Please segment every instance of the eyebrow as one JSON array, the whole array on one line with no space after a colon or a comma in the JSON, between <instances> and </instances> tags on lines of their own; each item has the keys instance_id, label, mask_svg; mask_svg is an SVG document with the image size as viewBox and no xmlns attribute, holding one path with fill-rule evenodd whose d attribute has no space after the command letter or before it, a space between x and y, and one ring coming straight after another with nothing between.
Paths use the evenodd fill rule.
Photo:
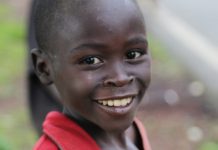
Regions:
<instances>
[{"instance_id":1,"label":"eyebrow","mask_svg":"<svg viewBox=\"0 0 218 150\"><path fill-rule=\"evenodd\" d=\"M103 43L94 42L92 43L85 43L78 46L70 50L71 53L76 51L88 49L103 49L108 47Z\"/></svg>"},{"instance_id":2,"label":"eyebrow","mask_svg":"<svg viewBox=\"0 0 218 150\"><path fill-rule=\"evenodd\" d=\"M126 46L134 45L139 44L145 44L147 47L148 43L147 39L142 36L138 36L140 37L135 37L128 39L125 45Z\"/></svg>"},{"instance_id":3,"label":"eyebrow","mask_svg":"<svg viewBox=\"0 0 218 150\"><path fill-rule=\"evenodd\" d=\"M74 48L70 50L70 53L76 52L81 50L90 49L105 49L109 47L104 43L98 42L91 42L89 43L84 43L75 47ZM134 37L127 40L124 45L126 47L133 45L140 44L145 44L147 47L148 43L148 42L146 38L143 37L145 36L137 36L139 37Z\"/></svg>"}]
</instances>

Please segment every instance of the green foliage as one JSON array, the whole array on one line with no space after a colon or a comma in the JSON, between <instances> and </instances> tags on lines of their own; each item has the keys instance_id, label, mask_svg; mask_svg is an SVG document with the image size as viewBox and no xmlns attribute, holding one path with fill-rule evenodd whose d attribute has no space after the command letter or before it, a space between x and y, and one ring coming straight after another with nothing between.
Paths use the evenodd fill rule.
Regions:
<instances>
[{"instance_id":1,"label":"green foliage","mask_svg":"<svg viewBox=\"0 0 218 150\"><path fill-rule=\"evenodd\" d=\"M33 146L35 141L36 141L36 135L33 131L30 121L27 115L29 113L23 108L21 108L10 114L6 115L0 115L1 122L0 125L0 134L1 132L0 141L0 150L9 150L18 149L23 150L28 149Z\"/></svg>"},{"instance_id":2,"label":"green foliage","mask_svg":"<svg viewBox=\"0 0 218 150\"><path fill-rule=\"evenodd\" d=\"M0 18L2 18L6 15L8 15L10 11L10 7L8 5L4 5L0 3Z\"/></svg>"},{"instance_id":3,"label":"green foliage","mask_svg":"<svg viewBox=\"0 0 218 150\"><path fill-rule=\"evenodd\" d=\"M0 26L0 66L0 97L4 97L11 94L8 93L11 93L13 88L13 84L17 78L19 76L23 73L24 69L25 55L25 28L24 23L22 23L15 19L9 17L8 14L10 13L10 9L9 7L4 5L0 5L0 17L1 21Z\"/></svg>"},{"instance_id":4,"label":"green foliage","mask_svg":"<svg viewBox=\"0 0 218 150\"><path fill-rule=\"evenodd\" d=\"M10 145L4 138L0 137L0 150L11 150L12 148Z\"/></svg>"},{"instance_id":5,"label":"green foliage","mask_svg":"<svg viewBox=\"0 0 218 150\"><path fill-rule=\"evenodd\" d=\"M17 75L23 71L24 55L25 48L24 43L24 29L23 25L10 22L5 22L0 24L0 62L1 66L0 71L1 72L0 77L0 84L7 84Z\"/></svg>"},{"instance_id":6,"label":"green foliage","mask_svg":"<svg viewBox=\"0 0 218 150\"><path fill-rule=\"evenodd\" d=\"M11 15L14 15L11 9L11 7L0 2L0 105L2 100L15 99L17 93L15 92L18 86L19 82L23 77L24 75L26 57L25 59L26 52L25 31L25 23ZM31 148L36 140L35 134L30 123L30 119L28 118L28 114L29 114L23 105L18 105L15 109L11 108L10 103L5 107L8 107L8 111L10 111L10 114L4 112L0 112L0 150L26 150Z\"/></svg>"},{"instance_id":7,"label":"green foliage","mask_svg":"<svg viewBox=\"0 0 218 150\"><path fill-rule=\"evenodd\" d=\"M200 149L201 150L218 150L218 143L212 142L206 142L204 143L203 143Z\"/></svg>"}]
</instances>

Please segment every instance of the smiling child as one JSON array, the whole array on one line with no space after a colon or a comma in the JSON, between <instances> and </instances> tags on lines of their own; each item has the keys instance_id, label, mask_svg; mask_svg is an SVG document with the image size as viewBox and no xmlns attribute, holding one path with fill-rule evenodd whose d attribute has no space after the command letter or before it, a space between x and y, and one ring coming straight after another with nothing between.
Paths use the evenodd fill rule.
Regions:
<instances>
[{"instance_id":1,"label":"smiling child","mask_svg":"<svg viewBox=\"0 0 218 150\"><path fill-rule=\"evenodd\" d=\"M135 117L137 109L142 100L150 81L150 57L146 35L144 20L139 8L134 0L38 0L35 15L35 20L36 38L40 49L32 49L32 57L35 70L41 82L47 85L54 84L59 92L64 107L62 113L56 112L52 112L48 114L43 125L43 135L34 147L35 150L55 150L59 149L66 150L134 150L151 150L142 125Z\"/></svg>"}]
</instances>

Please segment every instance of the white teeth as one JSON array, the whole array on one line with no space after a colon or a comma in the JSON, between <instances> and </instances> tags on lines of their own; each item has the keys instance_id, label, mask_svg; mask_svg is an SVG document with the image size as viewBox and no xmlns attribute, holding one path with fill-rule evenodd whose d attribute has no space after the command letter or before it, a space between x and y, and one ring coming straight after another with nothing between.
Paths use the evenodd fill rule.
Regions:
<instances>
[{"instance_id":1,"label":"white teeth","mask_svg":"<svg viewBox=\"0 0 218 150\"><path fill-rule=\"evenodd\" d=\"M104 103L102 104L106 106L107 105L107 101L101 101ZM100 100L99 102L101 102Z\"/></svg>"},{"instance_id":2,"label":"white teeth","mask_svg":"<svg viewBox=\"0 0 218 150\"><path fill-rule=\"evenodd\" d=\"M113 106L114 104L115 103L111 100L109 100L108 103L109 106Z\"/></svg>"},{"instance_id":3,"label":"white teeth","mask_svg":"<svg viewBox=\"0 0 218 150\"><path fill-rule=\"evenodd\" d=\"M123 106L127 105L127 100L125 99L124 98L121 102L122 107Z\"/></svg>"},{"instance_id":4,"label":"white teeth","mask_svg":"<svg viewBox=\"0 0 218 150\"><path fill-rule=\"evenodd\" d=\"M128 97L128 98L119 99L109 100L102 100L96 101L100 104L106 106L111 106L109 107L115 106L116 107L129 105L127 104L131 103L132 99L132 97Z\"/></svg>"},{"instance_id":5,"label":"white teeth","mask_svg":"<svg viewBox=\"0 0 218 150\"><path fill-rule=\"evenodd\" d=\"M127 98L127 103L130 103L131 102L131 98Z\"/></svg>"},{"instance_id":6,"label":"white teeth","mask_svg":"<svg viewBox=\"0 0 218 150\"><path fill-rule=\"evenodd\" d=\"M121 101L119 100L114 100L114 106L120 106L121 105Z\"/></svg>"}]
</instances>

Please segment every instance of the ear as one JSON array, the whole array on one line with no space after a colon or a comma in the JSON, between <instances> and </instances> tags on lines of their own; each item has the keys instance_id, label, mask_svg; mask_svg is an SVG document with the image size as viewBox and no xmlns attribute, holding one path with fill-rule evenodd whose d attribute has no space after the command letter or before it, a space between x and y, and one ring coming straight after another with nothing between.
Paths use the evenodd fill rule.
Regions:
<instances>
[{"instance_id":1,"label":"ear","mask_svg":"<svg viewBox=\"0 0 218 150\"><path fill-rule=\"evenodd\" d=\"M39 49L32 49L31 51L31 55L34 68L35 72L37 75L39 79L43 84L48 85L52 84L53 82L51 76L51 71L49 59L47 55L42 51Z\"/></svg>"}]
</instances>

